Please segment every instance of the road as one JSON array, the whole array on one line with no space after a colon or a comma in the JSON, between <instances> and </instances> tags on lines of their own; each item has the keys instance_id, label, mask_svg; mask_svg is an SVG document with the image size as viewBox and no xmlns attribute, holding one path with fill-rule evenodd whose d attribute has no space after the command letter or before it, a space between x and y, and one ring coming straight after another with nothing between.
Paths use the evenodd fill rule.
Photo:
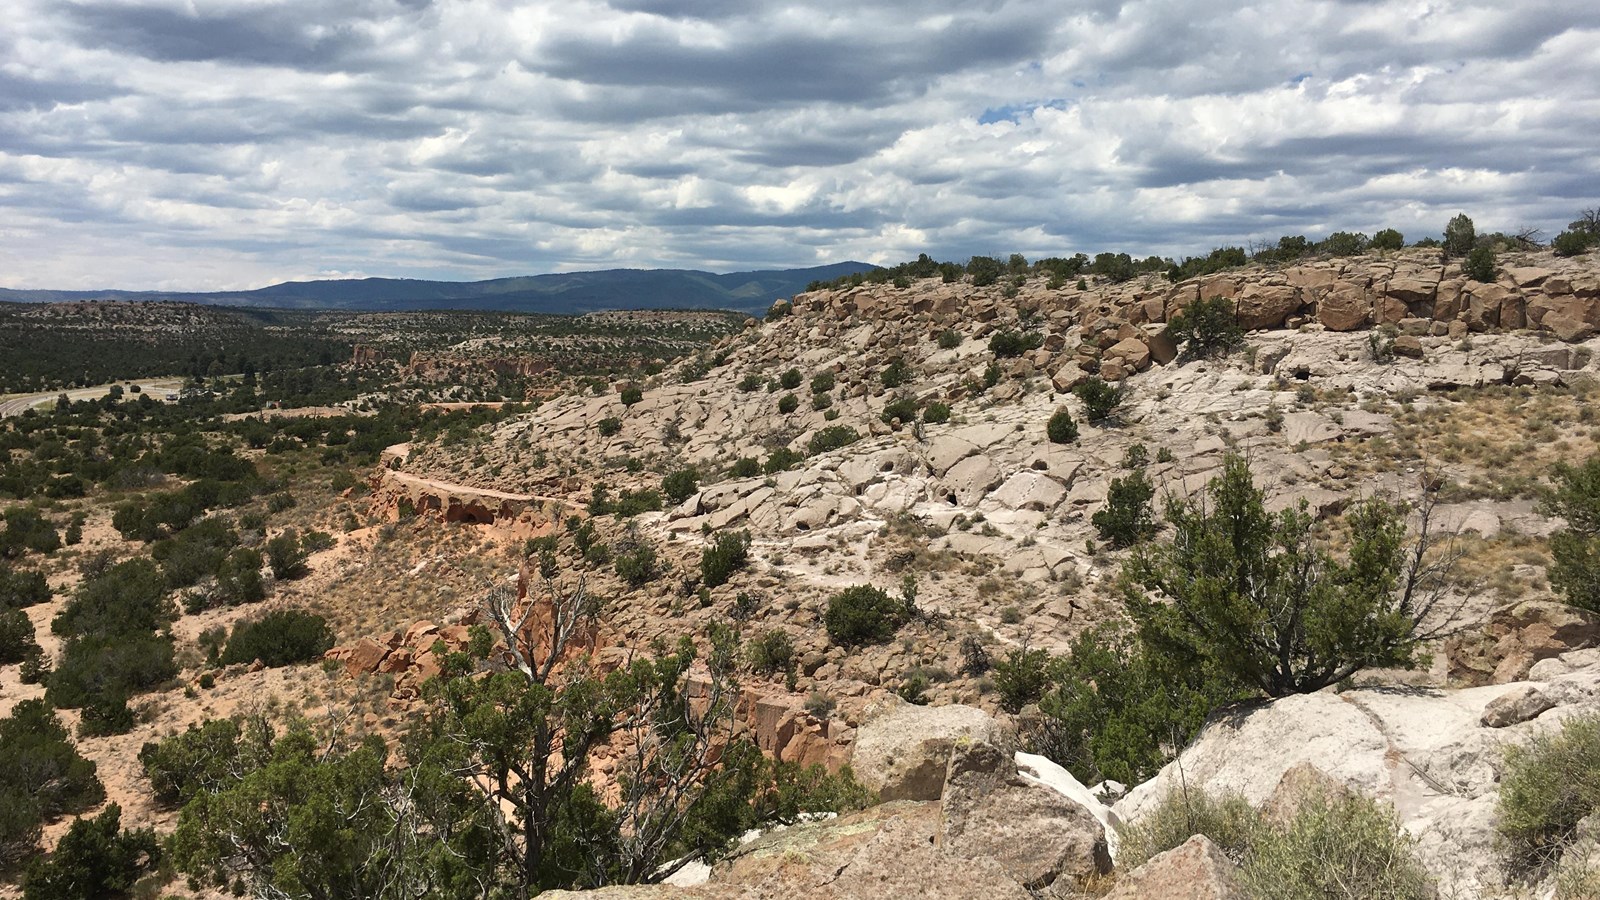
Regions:
<instances>
[{"instance_id":1,"label":"road","mask_svg":"<svg viewBox=\"0 0 1600 900\"><path fill-rule=\"evenodd\" d=\"M0 398L0 418L15 416L30 408L55 402L62 390L26 395L16 395ZM184 382L180 379L153 379L116 383L125 389L132 384L137 384L144 393L159 401L168 393L180 390ZM107 394L114 385L107 384L94 387L73 389L65 392L71 400L99 399Z\"/></svg>"}]
</instances>

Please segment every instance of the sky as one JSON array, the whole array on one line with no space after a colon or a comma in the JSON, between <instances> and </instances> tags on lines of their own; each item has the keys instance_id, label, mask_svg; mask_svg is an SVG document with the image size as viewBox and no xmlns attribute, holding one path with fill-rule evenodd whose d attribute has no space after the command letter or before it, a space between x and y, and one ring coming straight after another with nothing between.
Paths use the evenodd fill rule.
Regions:
<instances>
[{"instance_id":1,"label":"sky","mask_svg":"<svg viewBox=\"0 0 1600 900\"><path fill-rule=\"evenodd\" d=\"M1440 233L1449 217L1466 211L1482 231L1542 228L1547 239L1600 198L1600 3L1583 0L1272 0L1248 4L1167 0L811 0L522 0L8 0L0 32L0 287L226 290L307 278L382 276L458 280L627 266L740 270L1021 252L1030 258L1105 250L1179 257L1290 235L1399 228L1411 240Z\"/></svg>"}]
</instances>

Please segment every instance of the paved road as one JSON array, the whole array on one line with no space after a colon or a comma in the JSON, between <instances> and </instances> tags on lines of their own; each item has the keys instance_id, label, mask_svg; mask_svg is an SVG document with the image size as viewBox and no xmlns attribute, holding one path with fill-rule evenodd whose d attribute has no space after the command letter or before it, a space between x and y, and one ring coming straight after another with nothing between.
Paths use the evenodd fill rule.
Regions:
<instances>
[{"instance_id":1,"label":"paved road","mask_svg":"<svg viewBox=\"0 0 1600 900\"><path fill-rule=\"evenodd\" d=\"M15 396L0 400L0 418L15 416L30 408L55 402L62 392L57 391ZM117 383L126 389L128 384L137 384L143 392L161 401L167 393L179 390L184 382L180 379L164 379L160 380L141 380ZM94 387L73 389L66 392L70 400L98 399L108 394L112 385L108 384Z\"/></svg>"}]
</instances>

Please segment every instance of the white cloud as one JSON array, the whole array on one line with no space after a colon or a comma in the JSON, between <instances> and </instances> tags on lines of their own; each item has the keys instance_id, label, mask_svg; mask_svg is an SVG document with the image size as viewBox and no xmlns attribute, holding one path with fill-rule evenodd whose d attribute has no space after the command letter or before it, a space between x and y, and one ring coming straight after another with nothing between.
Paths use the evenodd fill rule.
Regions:
<instances>
[{"instance_id":1,"label":"white cloud","mask_svg":"<svg viewBox=\"0 0 1600 900\"><path fill-rule=\"evenodd\" d=\"M1034 255L1113 250L1180 255L1247 240L1393 225L1418 238L1464 209L1486 230L1535 225L1552 232L1600 198L1600 7L1571 0L1272 0L1233 8L1186 0L809 2L803 6L766 0L353 0L349 3L152 0L13 0L0 42L0 286L230 289L337 271L460 279L623 265L728 269L1019 251Z\"/></svg>"}]
</instances>

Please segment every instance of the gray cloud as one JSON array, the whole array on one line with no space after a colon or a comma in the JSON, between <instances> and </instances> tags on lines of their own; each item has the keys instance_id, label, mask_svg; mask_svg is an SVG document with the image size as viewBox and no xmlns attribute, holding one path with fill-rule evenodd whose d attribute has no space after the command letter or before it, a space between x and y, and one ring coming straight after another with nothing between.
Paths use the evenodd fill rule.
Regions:
<instances>
[{"instance_id":1,"label":"gray cloud","mask_svg":"<svg viewBox=\"0 0 1600 900\"><path fill-rule=\"evenodd\" d=\"M1033 256L1108 249L1180 255L1277 235L1397 227L1419 238L1466 209L1484 230L1532 225L1552 233L1599 198L1600 7L1574 0L1435 0L1273 0L1232 8L1186 0L1001 0L779 3L772 0L450 0L279 0L12 0L0 49L0 201L6 212L0 285L49 287L224 288L330 274L468 278L623 265L731 269L1020 251Z\"/></svg>"}]
</instances>

